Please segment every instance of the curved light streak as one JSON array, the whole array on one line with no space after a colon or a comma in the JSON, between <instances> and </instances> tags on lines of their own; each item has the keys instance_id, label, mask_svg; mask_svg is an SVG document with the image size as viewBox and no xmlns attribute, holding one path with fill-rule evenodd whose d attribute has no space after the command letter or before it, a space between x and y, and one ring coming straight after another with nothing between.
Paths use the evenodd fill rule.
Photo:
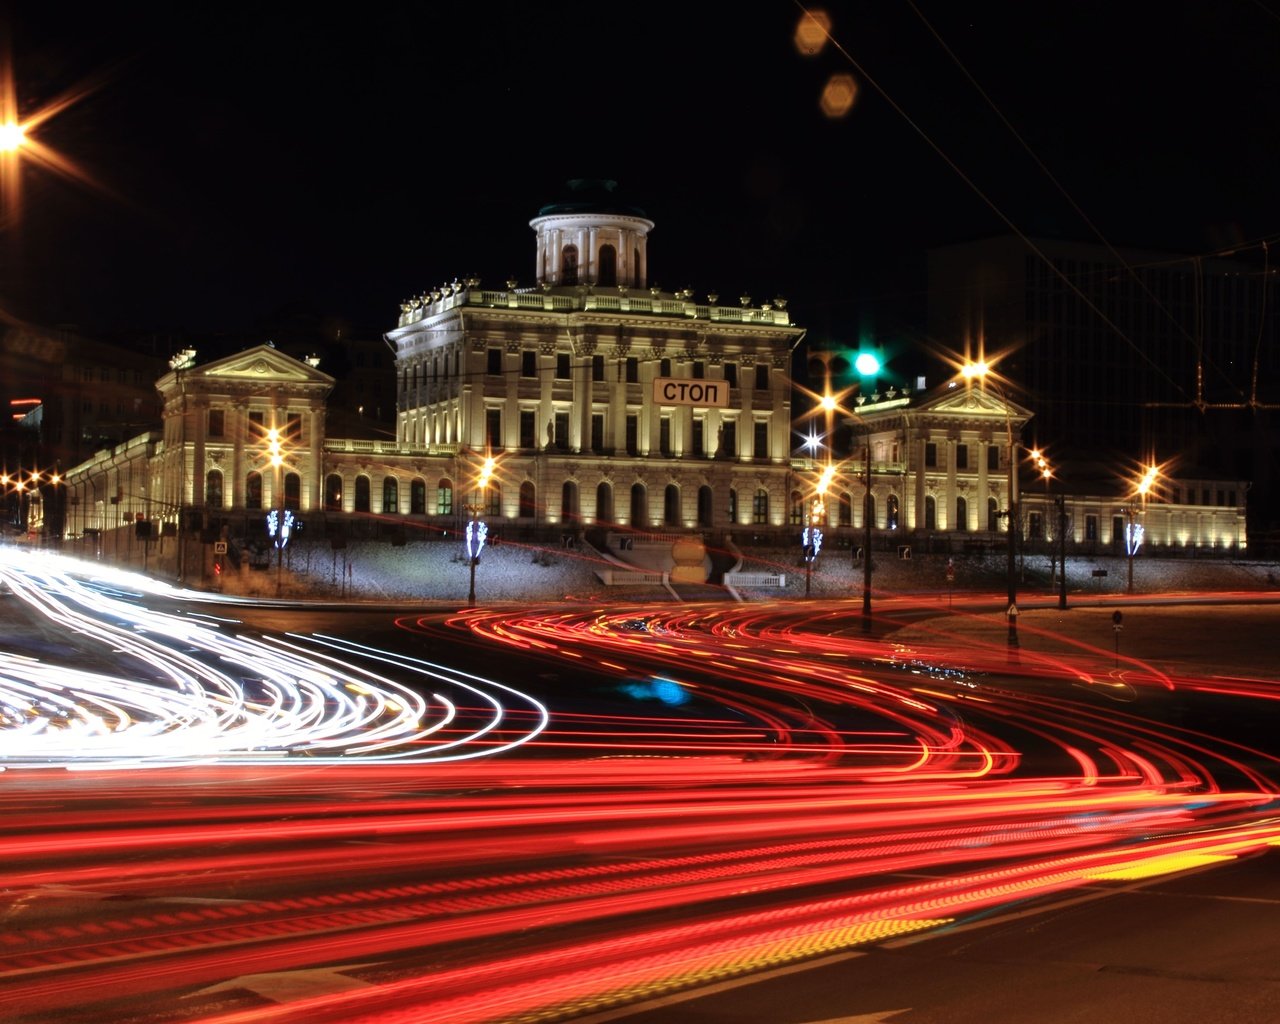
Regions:
<instances>
[{"instance_id":1,"label":"curved light streak","mask_svg":"<svg viewBox=\"0 0 1280 1024\"><path fill-rule=\"evenodd\" d=\"M137 766L159 762L271 761L303 757L309 765L335 759L431 760L485 757L511 750L536 737L548 724L547 708L508 685L374 649L328 640L258 638L230 633L222 624L154 611L128 598L143 593L169 596L172 591L149 580L116 571L83 579L82 574L95 568L55 555L1 548L0 579L14 596L68 637L70 651L57 664L10 652L0 653L0 768L33 767ZM357 659L393 665L404 674L430 676L434 690L429 699L407 684L352 663ZM478 725L460 720L457 697L469 704L482 701L491 711ZM518 734L497 745L486 736L500 723ZM116 672L74 666L87 654L96 664L116 665ZM502 702L512 703L523 713L513 720Z\"/></svg>"}]
</instances>

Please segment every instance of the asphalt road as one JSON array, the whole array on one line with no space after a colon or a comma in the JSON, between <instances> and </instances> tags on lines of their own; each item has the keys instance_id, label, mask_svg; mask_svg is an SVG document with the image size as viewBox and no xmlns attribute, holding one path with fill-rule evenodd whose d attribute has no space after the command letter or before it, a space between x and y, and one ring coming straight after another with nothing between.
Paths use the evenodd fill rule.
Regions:
<instances>
[{"instance_id":1,"label":"asphalt road","mask_svg":"<svg viewBox=\"0 0 1280 1024\"><path fill-rule=\"evenodd\" d=\"M641 1008L588 1017L581 1024L616 1021L628 1024L935 1024L1067 1024L1121 1021L1131 1024L1269 1024L1280 1019L1280 850L1220 866L1140 883L1114 883L1078 891L1051 904L1012 908L992 917L796 967L660 1000Z\"/></svg>"},{"instance_id":2,"label":"asphalt road","mask_svg":"<svg viewBox=\"0 0 1280 1024\"><path fill-rule=\"evenodd\" d=\"M548 729L510 759L483 747L532 721L520 706L493 714L434 669L426 688L443 730L404 743L423 752L468 720L477 760L360 765L358 761L164 767L133 772L25 769L1 776L0 854L6 866L0 1006L22 1021L294 1020L348 1022L354 1019L543 1020L631 1000L623 1018L797 1024L834 1020L1095 1020L1102 1016L1206 1020L1216 990L1232 1020L1274 1020L1274 931L1276 814L1266 709L1275 705L1272 671L1218 660L1204 670L1184 656L1189 621L1151 611L1168 631L1140 630L1122 659L1105 646L1109 609L1072 609L1064 626L1026 627L1016 659L1008 658L1000 615L969 608L902 627L889 645L866 643L848 609L796 604L741 608L481 609L450 626L438 612L185 606L217 618L227 635L277 634L323 658L334 636L349 640L331 664L410 675L419 657L496 675L554 704ZM1276 611L1225 609L1213 647L1263 650ZM55 661L78 636L11 620L9 638ZM634 1002L659 991L660 1006Z\"/></svg>"}]
</instances>

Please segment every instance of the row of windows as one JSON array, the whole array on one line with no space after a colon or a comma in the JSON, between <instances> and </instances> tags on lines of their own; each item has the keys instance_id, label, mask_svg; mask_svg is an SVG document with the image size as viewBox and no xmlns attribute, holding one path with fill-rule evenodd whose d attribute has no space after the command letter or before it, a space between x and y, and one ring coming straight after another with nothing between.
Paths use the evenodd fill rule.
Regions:
<instances>
[{"instance_id":1,"label":"row of windows","mask_svg":"<svg viewBox=\"0 0 1280 1024\"><path fill-rule=\"evenodd\" d=\"M612 244L604 243L598 249L597 265L595 283L604 286L615 286L619 283L617 276L617 250ZM573 243L562 246L560 264L559 283L565 287L579 284L579 250ZM639 248L633 248L631 287L642 288L641 271L641 260Z\"/></svg>"},{"instance_id":2,"label":"row of windows","mask_svg":"<svg viewBox=\"0 0 1280 1024\"><path fill-rule=\"evenodd\" d=\"M221 438L226 436L226 410L214 408L207 411L206 435L211 438ZM302 413L287 412L285 416L284 437L286 443L296 444L302 440ZM248 413L247 418L259 440L266 436L265 412L261 410L253 410Z\"/></svg>"},{"instance_id":3,"label":"row of windows","mask_svg":"<svg viewBox=\"0 0 1280 1024\"><path fill-rule=\"evenodd\" d=\"M520 377L533 379L539 375L538 355L535 351L527 349L521 352ZM503 348L491 347L487 349L486 374L493 376L504 375ZM625 383L639 383L639 358L627 357L619 362L621 378ZM554 373L555 379L568 380L572 375L572 362L570 353L556 353ZM769 364L760 363L754 365L754 386L756 390L768 390L770 385ZM592 381L602 382L606 380L606 361L604 355L592 355L590 364ZM723 377L733 389L739 386L738 363L722 363ZM694 361L691 366L691 379L705 379L706 367L702 361ZM659 361L659 377L672 377L673 361L667 357ZM417 386L417 368L412 371L412 385Z\"/></svg>"},{"instance_id":4,"label":"row of windows","mask_svg":"<svg viewBox=\"0 0 1280 1024\"><path fill-rule=\"evenodd\" d=\"M713 449L709 447L705 417L696 417L692 420L689 453L694 456L711 457L718 454L730 457L737 455L737 422L732 419L722 419ZM564 451L569 449L569 411L555 411L547 425L545 443L547 447ZM485 442L490 451L505 448L503 429L503 408L490 408L486 410ZM539 447L544 439L538 436L535 410L520 410L518 447L528 449ZM625 421L624 449L628 455L639 455L639 414L627 414ZM590 451L605 453L605 413L593 413L591 419ZM761 457L768 456L768 421L753 421L753 451ZM659 422L659 453L668 456L674 454L671 439L672 422L670 416L661 416Z\"/></svg>"},{"instance_id":5,"label":"row of windows","mask_svg":"<svg viewBox=\"0 0 1280 1024\"><path fill-rule=\"evenodd\" d=\"M1200 504L1206 506L1215 505L1221 507L1237 507L1237 492L1233 489L1213 489L1208 487L1198 488L1191 486L1184 487L1171 487L1170 492L1170 501L1175 504Z\"/></svg>"},{"instance_id":6,"label":"row of windows","mask_svg":"<svg viewBox=\"0 0 1280 1024\"><path fill-rule=\"evenodd\" d=\"M449 517L455 510L455 488L451 479L443 478L436 482L430 514ZM669 525L683 525L680 488L669 484L664 491L664 522ZM649 520L647 487L637 482L630 490L632 523L647 524ZM224 485L222 471L212 470L206 476L205 502L211 508L224 508ZM341 475L331 474L325 480L324 507L325 511L341 511L343 506L343 481ZM264 509L262 474L252 471L246 478L245 507L249 510ZM387 476L382 482L381 513L390 515L399 514L399 480ZM562 485L560 515L566 520L576 519L580 514L577 485L570 481ZM416 478L410 482L409 515L428 515L426 480ZM368 476L358 476L355 481L354 512L372 513L372 483ZM532 519L537 513L536 488L526 480L519 488L517 516ZM501 485L491 484L486 487L479 503L488 516L504 515ZM297 473L289 473L284 476L283 508L299 511L301 482ZM597 518L606 521L613 519L613 487L606 482L597 486ZM769 494L760 488L752 498L752 523L768 524ZM712 491L704 485L698 491L698 523L712 526ZM737 491L730 490L727 510L729 523L737 523Z\"/></svg>"},{"instance_id":7,"label":"row of windows","mask_svg":"<svg viewBox=\"0 0 1280 1024\"><path fill-rule=\"evenodd\" d=\"M410 515L452 516L455 510L453 481L443 477L436 484L429 510L427 481L416 477L410 484ZM853 497L846 493L822 510L821 523L830 527L853 526ZM682 525L680 490L674 483L664 489L664 524ZM205 502L211 509L224 507L223 473L215 469L206 475ZM647 488L638 483L631 487L631 523L649 523ZM245 509L263 510L263 475L253 471L246 476ZM399 481L392 476L383 479L380 512L390 515L399 514ZM333 473L325 479L324 510L342 511L343 479ZM283 481L283 508L296 511L300 509L301 480L297 473L287 473ZM807 523L812 510L799 490L790 493L788 522L798 527ZM372 486L369 476L356 477L354 512L372 513ZM529 519L537 514L536 491L531 481L520 485L517 516ZM577 485L569 480L562 485L561 514L565 521L579 516ZM605 482L597 486L597 518L606 522L613 519L613 487ZM498 484L488 485L480 503L488 516L503 516L502 490ZM769 523L769 494L762 488L753 494L751 523L761 525ZM712 527L712 492L706 486L699 487L697 524ZM952 530L970 530L967 498L957 496ZM885 529L898 529L900 522L900 500L895 494L887 496ZM937 506L934 496L926 496L923 528L937 530ZM1029 513L1027 535L1034 540L1044 536L1044 519L1038 511ZM997 532L1001 515L995 498L987 499L987 531ZM1098 515L1088 514L1084 520L1084 540L1098 540ZM729 490L726 521L738 523L737 490ZM869 499L872 522L876 521L875 495Z\"/></svg>"},{"instance_id":8,"label":"row of windows","mask_svg":"<svg viewBox=\"0 0 1280 1024\"><path fill-rule=\"evenodd\" d=\"M956 443L955 448L955 469L960 470L968 470L970 466L970 445L966 443ZM926 442L925 449L925 468L939 468L938 449L938 444L934 442ZM987 470L998 470L1000 466L1000 448L995 445L987 445L986 454Z\"/></svg>"},{"instance_id":9,"label":"row of windows","mask_svg":"<svg viewBox=\"0 0 1280 1024\"><path fill-rule=\"evenodd\" d=\"M135 398L130 401L116 401L114 405L114 415L118 418L123 418L131 413L139 415L143 399ZM112 406L110 401L101 399L98 403L98 415L105 418L112 416ZM93 400L87 398L82 400L81 407L82 413L91 414L94 408Z\"/></svg>"},{"instance_id":10,"label":"row of windows","mask_svg":"<svg viewBox=\"0 0 1280 1024\"><path fill-rule=\"evenodd\" d=\"M102 383L111 382L113 375L117 384L126 385L131 382L134 387L143 387L149 385L149 379L144 385L144 372L140 369L115 368L113 373L113 368L105 366L96 367L86 365L81 367L81 381L85 383L92 383L96 380Z\"/></svg>"}]
</instances>

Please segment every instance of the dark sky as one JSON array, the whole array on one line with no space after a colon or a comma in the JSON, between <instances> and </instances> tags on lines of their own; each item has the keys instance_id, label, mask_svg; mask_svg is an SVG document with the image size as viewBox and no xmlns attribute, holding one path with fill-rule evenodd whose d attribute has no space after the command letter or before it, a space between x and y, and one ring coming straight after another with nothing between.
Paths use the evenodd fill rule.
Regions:
<instances>
[{"instance_id":1,"label":"dark sky","mask_svg":"<svg viewBox=\"0 0 1280 1024\"><path fill-rule=\"evenodd\" d=\"M875 0L825 5L840 51L801 57L792 40L801 9L791 2L658 3L624 5L537 3L345 5L329 16L314 5L283 15L271 5L173 5L164 13L106 4L67 17L52 3L10 21L13 76L23 114L86 84L93 91L40 129L37 136L105 187L90 188L27 165L16 219L3 223L0 307L33 323L250 335L289 309L332 315L370 333L392 328L400 300L458 275L533 283L533 237L527 222L572 177L611 177L657 221L650 247L650 274L663 287L789 297L796 321L824 334L902 333L924 319L923 264L927 246L1006 232L1005 224L946 161L951 160L1022 231L1088 239L1092 234L955 65L936 32L1111 243L1203 251L1280 233L1274 169L1280 123L1280 16L1263 2L980 2ZM850 115L828 120L817 102L828 75L851 71L861 88ZM888 101L892 99L947 158L943 159Z\"/></svg>"}]
</instances>

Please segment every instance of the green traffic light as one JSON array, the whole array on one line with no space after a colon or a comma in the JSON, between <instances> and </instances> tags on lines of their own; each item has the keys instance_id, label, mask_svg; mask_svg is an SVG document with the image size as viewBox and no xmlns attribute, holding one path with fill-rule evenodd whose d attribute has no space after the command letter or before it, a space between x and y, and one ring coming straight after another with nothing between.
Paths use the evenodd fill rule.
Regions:
<instances>
[{"instance_id":1,"label":"green traffic light","mask_svg":"<svg viewBox=\"0 0 1280 1024\"><path fill-rule=\"evenodd\" d=\"M863 351L857 356L854 364L855 368L860 375L864 377L872 376L879 372L881 365L880 360L872 353Z\"/></svg>"}]
</instances>

